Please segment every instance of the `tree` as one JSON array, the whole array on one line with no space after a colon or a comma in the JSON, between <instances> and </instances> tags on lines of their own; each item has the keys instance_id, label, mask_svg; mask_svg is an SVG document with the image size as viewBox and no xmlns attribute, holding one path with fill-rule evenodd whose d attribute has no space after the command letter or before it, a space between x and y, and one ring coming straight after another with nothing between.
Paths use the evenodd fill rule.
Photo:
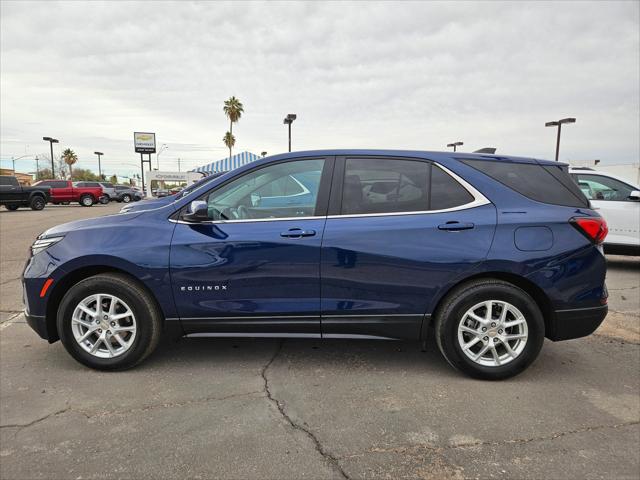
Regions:
<instances>
[{"instance_id":1,"label":"tree","mask_svg":"<svg viewBox=\"0 0 640 480\"><path fill-rule=\"evenodd\" d=\"M114 184L114 185L118 183L117 177L115 174L111 176L109 182L110 180L110 183Z\"/></svg>"},{"instance_id":2,"label":"tree","mask_svg":"<svg viewBox=\"0 0 640 480\"><path fill-rule=\"evenodd\" d=\"M73 180L72 167L72 165L76 163L78 159L78 158L74 151L68 148L62 152L62 158L64 161L64 163L68 165L69 169L69 176L70 180Z\"/></svg>"},{"instance_id":3,"label":"tree","mask_svg":"<svg viewBox=\"0 0 640 480\"><path fill-rule=\"evenodd\" d=\"M39 169L38 174L37 172L36 179L37 181L51 179L53 178L53 176L50 168L41 168L43 169Z\"/></svg>"},{"instance_id":4,"label":"tree","mask_svg":"<svg viewBox=\"0 0 640 480\"><path fill-rule=\"evenodd\" d=\"M225 114L229 119L230 123L230 129L228 133L233 137L233 124L238 122L244 112L243 105L234 95L224 102L223 110ZM227 145L230 153L228 157L232 157L232 148L235 143L235 136L234 140L230 147L226 140L224 145Z\"/></svg>"},{"instance_id":5,"label":"tree","mask_svg":"<svg viewBox=\"0 0 640 480\"><path fill-rule=\"evenodd\" d=\"M74 171L74 176L76 181L100 181L100 177L89 169L77 168Z\"/></svg>"},{"instance_id":6,"label":"tree","mask_svg":"<svg viewBox=\"0 0 640 480\"><path fill-rule=\"evenodd\" d=\"M230 154L230 158L231 156L232 147L235 145L235 138L231 132L226 132L223 138L223 141L225 145L229 148Z\"/></svg>"}]
</instances>

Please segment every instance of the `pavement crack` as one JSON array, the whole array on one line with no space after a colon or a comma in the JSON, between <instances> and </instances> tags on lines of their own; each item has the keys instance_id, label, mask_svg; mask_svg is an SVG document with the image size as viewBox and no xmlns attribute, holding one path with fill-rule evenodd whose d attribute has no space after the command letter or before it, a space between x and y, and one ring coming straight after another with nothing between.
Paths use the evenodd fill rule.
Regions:
<instances>
[{"instance_id":1,"label":"pavement crack","mask_svg":"<svg viewBox=\"0 0 640 480\"><path fill-rule=\"evenodd\" d=\"M172 408L183 407L198 404L206 403L214 401L222 401L235 398L252 395L261 394L263 391L251 391L227 395L220 397L213 396L179 402L170 402L147 405L140 407L123 410L110 410L99 412L94 412L78 409L74 409L72 410L90 419L98 417L116 415L128 415L128 414L144 412L151 410L163 408Z\"/></svg>"},{"instance_id":2,"label":"pavement crack","mask_svg":"<svg viewBox=\"0 0 640 480\"><path fill-rule=\"evenodd\" d=\"M270 359L264 366L260 372L264 382L264 392L267 398L277 409L280 414L293 429L303 432L313 443L317 452L340 474L342 478L349 480L349 477L340 465L337 458L328 452L313 432L304 426L294 421L287 413L283 405L272 393L270 389L267 373L268 369L273 363L281 352L284 341L281 341L273 355Z\"/></svg>"},{"instance_id":3,"label":"pavement crack","mask_svg":"<svg viewBox=\"0 0 640 480\"><path fill-rule=\"evenodd\" d=\"M382 447L374 447L369 449L367 453L410 453L422 450L428 450L439 454L448 451L452 450L486 446L498 446L520 444L527 444L532 442L551 441L567 436L572 435L591 432L606 429L617 429L640 424L638 420L628 422L610 425L599 425L559 432L550 435L527 438L520 438L497 441L482 441L463 443L453 445L441 446L437 446L425 444L390 447L386 448ZM354 454L341 457L341 459L362 456L362 454Z\"/></svg>"},{"instance_id":4,"label":"pavement crack","mask_svg":"<svg viewBox=\"0 0 640 480\"><path fill-rule=\"evenodd\" d=\"M21 429L30 427L47 419L53 416L56 416L64 413L70 410L70 407L67 407L51 413L27 423L23 424L8 424L0 425L0 428L19 428Z\"/></svg>"}]
</instances>

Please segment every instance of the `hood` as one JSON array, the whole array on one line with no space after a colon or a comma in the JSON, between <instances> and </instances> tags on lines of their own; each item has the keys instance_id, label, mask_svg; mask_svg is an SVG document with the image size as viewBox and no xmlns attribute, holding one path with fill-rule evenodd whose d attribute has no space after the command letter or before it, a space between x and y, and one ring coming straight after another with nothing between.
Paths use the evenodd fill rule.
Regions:
<instances>
[{"instance_id":1,"label":"hood","mask_svg":"<svg viewBox=\"0 0 640 480\"><path fill-rule=\"evenodd\" d=\"M78 220L55 226L43 232L38 238L44 238L54 236L63 235L73 231L96 228L107 227L128 222L138 217L141 213L131 213L127 214L118 214L86 219Z\"/></svg>"}]
</instances>

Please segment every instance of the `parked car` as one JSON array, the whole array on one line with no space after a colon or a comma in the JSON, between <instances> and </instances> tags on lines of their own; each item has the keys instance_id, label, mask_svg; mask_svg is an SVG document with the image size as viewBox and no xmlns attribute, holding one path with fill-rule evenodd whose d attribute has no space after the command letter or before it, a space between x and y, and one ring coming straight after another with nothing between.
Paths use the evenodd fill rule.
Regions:
<instances>
[{"instance_id":1,"label":"parked car","mask_svg":"<svg viewBox=\"0 0 640 480\"><path fill-rule=\"evenodd\" d=\"M162 206L167 205L181 198L192 191L199 188L227 172L216 172L199 180L191 185L188 186L174 196L159 198L146 199L134 205L125 205L120 211L120 213L148 210L158 208Z\"/></svg>"},{"instance_id":2,"label":"parked car","mask_svg":"<svg viewBox=\"0 0 640 480\"><path fill-rule=\"evenodd\" d=\"M163 189L159 188L160 189L156 189L154 194L157 198L161 198L166 197L170 195L169 191L167 189Z\"/></svg>"},{"instance_id":3,"label":"parked car","mask_svg":"<svg viewBox=\"0 0 640 480\"><path fill-rule=\"evenodd\" d=\"M103 195L102 186L92 187L75 186L73 182L65 180L44 180L37 183L33 186L50 187L50 201L54 204L77 202L82 206L89 207L98 202Z\"/></svg>"},{"instance_id":4,"label":"parked car","mask_svg":"<svg viewBox=\"0 0 640 480\"><path fill-rule=\"evenodd\" d=\"M632 184L615 175L588 168L571 168L570 173L592 205L607 221L609 231L604 245L605 253L629 255L640 255L640 186Z\"/></svg>"},{"instance_id":5,"label":"parked car","mask_svg":"<svg viewBox=\"0 0 640 480\"><path fill-rule=\"evenodd\" d=\"M50 190L48 187L28 186L21 185L15 176L8 176L2 175L0 178L0 204L5 206L6 210L14 211L21 207L29 207L33 210L40 210L44 209L46 204L49 200L50 196Z\"/></svg>"},{"instance_id":6,"label":"parked car","mask_svg":"<svg viewBox=\"0 0 640 480\"><path fill-rule=\"evenodd\" d=\"M432 334L447 362L471 376L498 380L521 373L536 359L546 337L556 342L592 334L607 314L606 263L600 246L608 231L605 223L569 176L565 164L514 157L457 153L363 150L330 150L288 153L258 160L204 184L170 204L152 210L81 220L48 229L36 239L23 275L27 322L48 342L59 340L76 360L97 370L129 369L155 350L162 332L196 337L217 336L395 339L423 341ZM313 199L285 190L291 178L320 178L318 183L305 185ZM302 200L263 206L256 192L269 188L272 197L295 197Z\"/></svg>"},{"instance_id":7,"label":"parked car","mask_svg":"<svg viewBox=\"0 0 640 480\"><path fill-rule=\"evenodd\" d=\"M115 195L115 189L113 184L107 182L85 181L74 182L74 186L82 188L87 187L101 187L103 192L102 197L98 200L103 204L108 204Z\"/></svg>"},{"instance_id":8,"label":"parked car","mask_svg":"<svg viewBox=\"0 0 640 480\"><path fill-rule=\"evenodd\" d=\"M129 186L124 186L118 185L114 187L115 193L113 199L119 202L129 203L133 201L138 201L142 199L142 194L140 191L136 190Z\"/></svg>"}]
</instances>

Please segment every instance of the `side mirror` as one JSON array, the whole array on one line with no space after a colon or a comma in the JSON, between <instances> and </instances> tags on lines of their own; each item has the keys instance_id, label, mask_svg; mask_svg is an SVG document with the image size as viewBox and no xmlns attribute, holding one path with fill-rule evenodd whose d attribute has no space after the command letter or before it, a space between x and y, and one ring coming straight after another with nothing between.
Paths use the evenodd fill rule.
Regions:
<instances>
[{"instance_id":1,"label":"side mirror","mask_svg":"<svg viewBox=\"0 0 640 480\"><path fill-rule=\"evenodd\" d=\"M200 200L195 200L197 201L192 201L187 209L187 213L183 215L183 219L188 222L192 222L195 223L209 220L208 211L208 206L207 202Z\"/></svg>"},{"instance_id":2,"label":"side mirror","mask_svg":"<svg viewBox=\"0 0 640 480\"><path fill-rule=\"evenodd\" d=\"M636 190L633 191L629 193L628 199L634 201L640 201L640 191Z\"/></svg>"}]
</instances>

